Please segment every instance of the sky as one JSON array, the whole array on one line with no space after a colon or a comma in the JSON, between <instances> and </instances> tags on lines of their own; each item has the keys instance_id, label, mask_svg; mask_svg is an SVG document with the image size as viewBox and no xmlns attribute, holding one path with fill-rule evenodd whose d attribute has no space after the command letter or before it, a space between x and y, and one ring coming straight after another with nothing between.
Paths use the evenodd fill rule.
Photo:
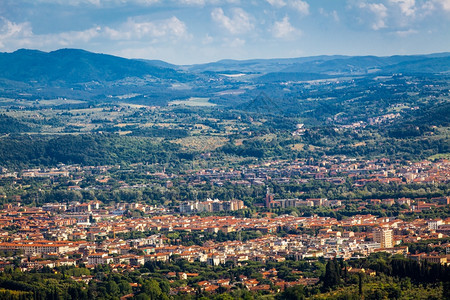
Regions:
<instances>
[{"instance_id":1,"label":"sky","mask_svg":"<svg viewBox=\"0 0 450 300\"><path fill-rule=\"evenodd\" d=\"M365 0L0 0L0 52L11 52L23 48L51 51L63 48L74 48L131 58L156 59L180 65L211 62L226 59L281 58L339 54L346 55L373 55L382 56L410 54L424 54L450 51L450 0L383 0L379 1Z\"/></svg>"}]
</instances>

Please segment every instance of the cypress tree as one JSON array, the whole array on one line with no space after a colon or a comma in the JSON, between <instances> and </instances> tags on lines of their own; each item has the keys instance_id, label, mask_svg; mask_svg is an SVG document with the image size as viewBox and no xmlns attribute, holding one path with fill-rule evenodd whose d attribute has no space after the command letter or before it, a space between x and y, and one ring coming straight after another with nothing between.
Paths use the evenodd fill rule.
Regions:
<instances>
[{"instance_id":1,"label":"cypress tree","mask_svg":"<svg viewBox=\"0 0 450 300\"><path fill-rule=\"evenodd\" d=\"M359 295L362 296L363 292L363 286L362 273L358 273L359 281Z\"/></svg>"},{"instance_id":2,"label":"cypress tree","mask_svg":"<svg viewBox=\"0 0 450 300\"><path fill-rule=\"evenodd\" d=\"M324 275L322 279L323 283L323 288L326 292L327 291L333 288L339 284L340 282L340 278L339 265L335 260L331 260L327 262L326 266L326 270Z\"/></svg>"}]
</instances>

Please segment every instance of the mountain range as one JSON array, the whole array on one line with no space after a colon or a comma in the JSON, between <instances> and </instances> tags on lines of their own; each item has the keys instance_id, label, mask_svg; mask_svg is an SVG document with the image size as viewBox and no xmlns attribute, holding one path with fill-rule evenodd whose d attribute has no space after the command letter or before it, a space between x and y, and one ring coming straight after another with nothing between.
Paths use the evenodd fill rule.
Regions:
<instances>
[{"instance_id":1,"label":"mountain range","mask_svg":"<svg viewBox=\"0 0 450 300\"><path fill-rule=\"evenodd\" d=\"M95 53L77 49L62 49L51 52L45 52L34 50L21 49L11 53L0 53L0 97L13 98L20 94L31 99L40 98L66 97L74 99L103 101L125 94L137 94L138 101L145 102L150 95L161 106L171 100L196 96L211 97L219 93L226 94L231 90L239 90L243 85L261 85L289 81L306 81L353 76L357 77L366 76L391 75L400 73L407 74L450 74L450 53L440 53L436 54L380 57L374 56L320 56L279 59L225 60L204 64L179 66L156 60L128 59L110 55Z\"/></svg>"}]
</instances>

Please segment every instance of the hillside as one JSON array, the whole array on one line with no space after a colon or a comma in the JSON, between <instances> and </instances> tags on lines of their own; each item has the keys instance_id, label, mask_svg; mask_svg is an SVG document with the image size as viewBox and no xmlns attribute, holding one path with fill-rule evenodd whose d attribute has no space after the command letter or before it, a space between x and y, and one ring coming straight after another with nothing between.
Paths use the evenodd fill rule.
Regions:
<instances>
[{"instance_id":1,"label":"hillside","mask_svg":"<svg viewBox=\"0 0 450 300\"><path fill-rule=\"evenodd\" d=\"M0 53L0 97L11 99L21 98L27 100L65 98L85 101L92 103L124 102L142 105L164 106L172 101L194 97L207 98L219 105L229 107L236 107L256 98L262 91L285 107L285 99L294 99L293 103L286 103L290 107L296 103L296 96L304 92L304 88L300 86L286 87L291 84L318 80L358 78L369 78L380 75L405 74L444 74L450 72L450 53L442 53L426 55L380 57L372 56L320 56L276 59L228 60L189 66L179 66L156 60L129 59L75 49L63 49L51 52L21 49L11 53ZM251 111L258 111L254 104Z\"/></svg>"},{"instance_id":2,"label":"hillside","mask_svg":"<svg viewBox=\"0 0 450 300\"><path fill-rule=\"evenodd\" d=\"M76 83L96 81L101 82L119 80L128 77L139 77L150 76L163 79L170 79L182 81L186 79L186 75L169 68L157 66L151 62L127 59L109 55L92 53L83 50L71 49L63 49L47 53L39 51L22 49L11 53L0 53L0 77L11 80L30 82L36 81L40 83L50 83L56 81L70 83Z\"/></svg>"},{"instance_id":3,"label":"hillside","mask_svg":"<svg viewBox=\"0 0 450 300\"><path fill-rule=\"evenodd\" d=\"M450 53L437 53L426 55L399 55L383 57L371 56L344 56L340 55L326 56L327 55L295 58L275 59L233 60L225 60L199 65L185 66L184 69L194 72L204 72L208 71L217 72L231 71L249 73L258 73L262 74L271 73L306 73L337 74L345 75L356 74L366 74L370 72L394 70L394 67L407 73L411 67L419 62L424 65L428 63L432 66L422 71L433 73L449 71L448 62L450 59ZM445 63L442 65L437 65L437 63Z\"/></svg>"}]
</instances>

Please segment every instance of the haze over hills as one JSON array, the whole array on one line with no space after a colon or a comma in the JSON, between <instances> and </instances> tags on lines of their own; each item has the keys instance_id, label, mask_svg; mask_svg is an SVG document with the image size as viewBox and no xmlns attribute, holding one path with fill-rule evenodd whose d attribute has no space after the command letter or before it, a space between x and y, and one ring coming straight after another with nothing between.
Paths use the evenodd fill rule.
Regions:
<instances>
[{"instance_id":1,"label":"haze over hills","mask_svg":"<svg viewBox=\"0 0 450 300\"><path fill-rule=\"evenodd\" d=\"M450 53L442 53L425 55L393 56L386 57L368 56L319 56L277 59L227 60L202 64L179 66L156 60L128 59L105 54L94 53L78 49L62 49L51 52L45 52L34 50L21 49L11 53L0 53L0 76L7 79L23 81L44 80L50 81L55 80L71 82L80 82L93 80L104 81L116 80L128 77L139 77L150 75L158 78L180 80L186 79L185 74L175 70L183 70L196 73L208 72L240 72L264 74L278 72L337 74L347 75L356 73L363 74L376 70L380 72L396 69L405 72L415 72L432 73L449 72ZM423 70L418 66L428 66Z\"/></svg>"},{"instance_id":2,"label":"haze over hills","mask_svg":"<svg viewBox=\"0 0 450 300\"><path fill-rule=\"evenodd\" d=\"M353 74L357 69L360 74L365 74L371 72L375 69L382 71L386 68L402 64L404 72L417 72L417 69L409 69L408 65L418 61L429 62L436 61L440 58L444 62L449 60L450 53L438 53L426 55L410 55L400 56L398 55L385 57L369 56L345 56L341 55L325 56L327 55L296 58L274 59L234 60L225 60L204 64L188 66L185 69L198 72L209 71L217 72L226 71L263 73L284 72L295 72L337 74ZM450 71L448 67L444 68L428 69L422 72L443 72Z\"/></svg>"},{"instance_id":3,"label":"haze over hills","mask_svg":"<svg viewBox=\"0 0 450 300\"><path fill-rule=\"evenodd\" d=\"M380 57L372 56L320 56L285 59L258 59L241 61L233 60L224 60L206 64L177 66L162 61L129 59L75 49L63 49L51 52L21 49L11 53L0 53L0 96L14 98L20 95L27 99L49 99L57 97L69 98L95 102L120 100L124 98L136 103L156 105L165 105L173 100L194 97L207 97L221 104L254 100L264 89L266 85L283 82L296 82L345 77L352 76L356 78L367 76L390 75L398 73L410 74L425 73L450 73L450 53L421 55Z\"/></svg>"}]
</instances>

